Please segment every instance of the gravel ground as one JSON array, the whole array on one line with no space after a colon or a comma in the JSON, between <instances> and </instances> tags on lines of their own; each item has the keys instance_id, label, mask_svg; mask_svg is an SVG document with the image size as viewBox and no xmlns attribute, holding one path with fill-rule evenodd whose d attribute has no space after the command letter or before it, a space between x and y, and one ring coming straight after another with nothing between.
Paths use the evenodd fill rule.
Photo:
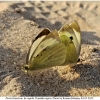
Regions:
<instances>
[{"instance_id":1,"label":"gravel ground","mask_svg":"<svg viewBox=\"0 0 100 100\"><path fill-rule=\"evenodd\" d=\"M100 2L78 2L80 1L74 2L57 2L59 1L53 2L46 1L38 2L40 1L35 2L29 1L31 2L0 2L0 57L0 96L100 96ZM26 56L32 41L38 34L41 30L45 28L49 28L51 30L57 29L58 31L62 25L66 23L69 24L75 20L78 22L81 29L82 39L81 52L80 57L80 61L77 65L73 66L60 66L62 67L57 66L37 72L35 72L31 76L30 72L29 75L22 71L22 68L25 64Z\"/></svg>"}]
</instances>

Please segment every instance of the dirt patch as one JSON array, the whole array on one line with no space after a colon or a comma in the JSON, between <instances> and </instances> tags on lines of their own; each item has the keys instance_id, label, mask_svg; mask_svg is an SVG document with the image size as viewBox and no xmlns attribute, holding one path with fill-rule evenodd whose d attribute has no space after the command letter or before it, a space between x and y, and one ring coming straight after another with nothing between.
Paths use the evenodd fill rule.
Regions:
<instances>
[{"instance_id":1,"label":"dirt patch","mask_svg":"<svg viewBox=\"0 0 100 100\"><path fill-rule=\"evenodd\" d=\"M28 2L1 2L2 7L0 9L0 96L100 96L100 27L99 29L100 23L100 2L57 2L59 1L53 2L49 2L44 1L40 2L34 2L30 1ZM32 41L38 34L43 28L48 28L51 30L56 29L58 30L62 25L66 23L69 24L75 20L78 22L81 29L82 39L82 45L80 57L80 61L77 65L70 67L72 66L65 66L57 67L57 66L52 68L43 70L39 72L34 73L32 76L25 73L21 70L21 69L25 63L27 53Z\"/></svg>"}]
</instances>

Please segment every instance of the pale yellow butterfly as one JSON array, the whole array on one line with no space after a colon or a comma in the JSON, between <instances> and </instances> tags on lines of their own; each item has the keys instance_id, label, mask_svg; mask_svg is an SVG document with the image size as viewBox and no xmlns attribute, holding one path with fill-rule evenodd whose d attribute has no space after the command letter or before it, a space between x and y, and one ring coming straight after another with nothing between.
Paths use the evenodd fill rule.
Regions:
<instances>
[{"instance_id":1,"label":"pale yellow butterfly","mask_svg":"<svg viewBox=\"0 0 100 100\"><path fill-rule=\"evenodd\" d=\"M77 22L73 22L71 25L67 25L67 24L61 27L60 31L54 30L50 32L50 30L49 29L45 29L41 32L39 34L35 39L32 44L29 50L26 61L26 65L25 69L30 70L34 70L48 68L50 67L64 65L73 63L77 62L79 55L81 47L81 39L80 30L79 26Z\"/></svg>"}]
</instances>

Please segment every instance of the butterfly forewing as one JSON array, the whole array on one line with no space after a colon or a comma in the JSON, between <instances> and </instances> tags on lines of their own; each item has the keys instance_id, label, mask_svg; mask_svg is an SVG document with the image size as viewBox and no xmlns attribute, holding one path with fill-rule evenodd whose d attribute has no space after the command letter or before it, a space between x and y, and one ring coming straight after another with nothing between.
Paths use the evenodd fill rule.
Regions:
<instances>
[{"instance_id":1,"label":"butterfly forewing","mask_svg":"<svg viewBox=\"0 0 100 100\"><path fill-rule=\"evenodd\" d=\"M79 44L76 36L73 30L70 26L66 24L67 25L62 26L62 27L59 31L59 35L62 36L60 35L64 35L70 38L72 38L72 40L75 46L75 47L78 54L79 48Z\"/></svg>"},{"instance_id":2,"label":"butterfly forewing","mask_svg":"<svg viewBox=\"0 0 100 100\"><path fill-rule=\"evenodd\" d=\"M46 36L45 35L39 38L35 41L34 42L32 46L31 47L28 60L29 62L32 55L35 51L37 47L40 43Z\"/></svg>"},{"instance_id":3,"label":"butterfly forewing","mask_svg":"<svg viewBox=\"0 0 100 100\"><path fill-rule=\"evenodd\" d=\"M70 38L65 35L61 35L60 37L63 43L65 44L66 48L66 59L64 65L67 64L75 63L77 61L78 57L78 56L75 46L73 42Z\"/></svg>"},{"instance_id":4,"label":"butterfly forewing","mask_svg":"<svg viewBox=\"0 0 100 100\"><path fill-rule=\"evenodd\" d=\"M77 38L79 45L79 52L80 54L81 44L81 33L80 28L77 22L74 22L70 24L70 26L73 30Z\"/></svg>"},{"instance_id":5,"label":"butterfly forewing","mask_svg":"<svg viewBox=\"0 0 100 100\"><path fill-rule=\"evenodd\" d=\"M48 47L53 46L59 43L60 41L58 34L59 33L55 30L51 32L42 40L42 41L37 47L36 51L33 53L32 57L34 60L37 55L38 57L38 54ZM38 40L38 39L37 38L37 40Z\"/></svg>"},{"instance_id":6,"label":"butterfly forewing","mask_svg":"<svg viewBox=\"0 0 100 100\"><path fill-rule=\"evenodd\" d=\"M38 36L36 37L31 46L28 53L26 61L26 63L27 65L30 60L37 47L46 36L47 35L51 32L47 29L44 29L44 30L40 32Z\"/></svg>"}]
</instances>

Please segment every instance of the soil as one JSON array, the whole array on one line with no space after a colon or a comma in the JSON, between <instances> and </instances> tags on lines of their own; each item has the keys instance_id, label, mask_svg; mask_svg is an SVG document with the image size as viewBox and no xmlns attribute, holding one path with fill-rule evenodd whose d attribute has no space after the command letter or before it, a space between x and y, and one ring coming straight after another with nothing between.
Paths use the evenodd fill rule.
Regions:
<instances>
[{"instance_id":1,"label":"soil","mask_svg":"<svg viewBox=\"0 0 100 100\"><path fill-rule=\"evenodd\" d=\"M64 1L60 2L56 1L28 1L26 2L22 1L20 2L0 2L0 96L100 96L100 2L96 2L90 1L92 2L84 1L86 2L74 1L75 2L69 1L71 2ZM32 42L42 29L47 28L51 30L55 29L59 30L61 26L65 24L69 24L74 21L77 21L80 27L81 31L82 39L80 59L80 62L77 63L77 65L71 66L56 66L52 68L41 70L40 72L36 72L32 75L26 73L22 71L22 67L25 65L27 53Z\"/></svg>"}]
</instances>

